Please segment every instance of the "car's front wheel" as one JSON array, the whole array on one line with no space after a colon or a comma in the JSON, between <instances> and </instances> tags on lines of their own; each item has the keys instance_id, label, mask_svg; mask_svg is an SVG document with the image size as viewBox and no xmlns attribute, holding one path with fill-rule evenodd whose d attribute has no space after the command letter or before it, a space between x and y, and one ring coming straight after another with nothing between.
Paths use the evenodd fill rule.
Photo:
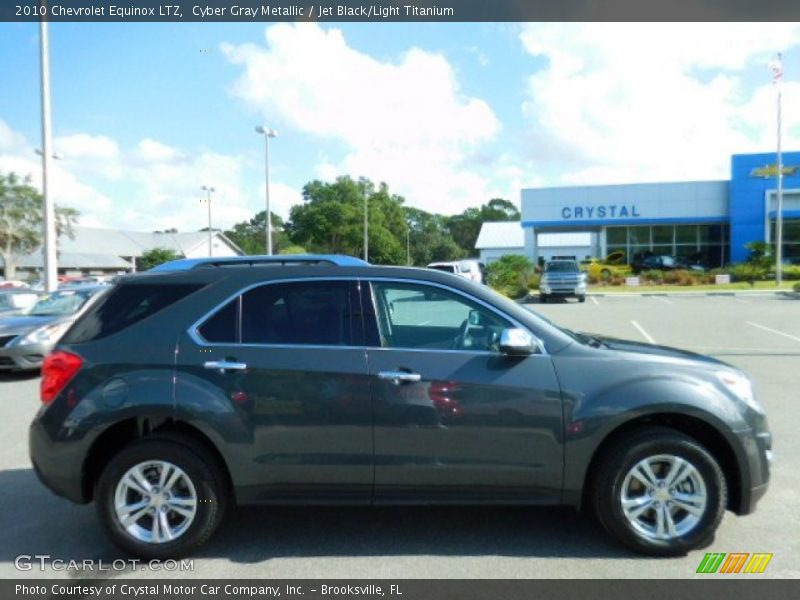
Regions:
<instances>
[{"instance_id":1,"label":"car's front wheel","mask_svg":"<svg viewBox=\"0 0 800 600\"><path fill-rule=\"evenodd\" d=\"M724 514L727 498L725 478L716 460L704 447L691 437L667 428L648 428L618 442L604 457L594 478L593 495L596 514L606 529L627 546L639 552L659 556L681 555L710 542Z\"/></svg>"},{"instance_id":2,"label":"car's front wheel","mask_svg":"<svg viewBox=\"0 0 800 600\"><path fill-rule=\"evenodd\" d=\"M127 446L109 462L98 480L95 498L98 515L113 542L128 553L147 559L176 558L190 553L206 542L221 521L227 502L227 491L220 467L204 448L191 439L180 436L154 436L136 441Z\"/></svg>"}]
</instances>

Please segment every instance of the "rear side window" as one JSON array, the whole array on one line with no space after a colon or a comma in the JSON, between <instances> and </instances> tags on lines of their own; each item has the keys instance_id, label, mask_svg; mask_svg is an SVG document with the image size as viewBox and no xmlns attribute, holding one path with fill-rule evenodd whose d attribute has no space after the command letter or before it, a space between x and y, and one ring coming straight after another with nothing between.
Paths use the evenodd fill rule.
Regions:
<instances>
[{"instance_id":1,"label":"rear side window","mask_svg":"<svg viewBox=\"0 0 800 600\"><path fill-rule=\"evenodd\" d=\"M202 284L145 284L133 285L129 284L116 286L98 300L75 324L60 341L71 344L82 343L109 336L122 330L160 311L201 288Z\"/></svg>"},{"instance_id":2,"label":"rear side window","mask_svg":"<svg viewBox=\"0 0 800 600\"><path fill-rule=\"evenodd\" d=\"M359 301L353 283L346 281L307 281L264 285L250 290L230 302L211 316L197 328L197 332L207 343L235 343L269 345L311 345L334 346L363 344L363 327Z\"/></svg>"}]
</instances>

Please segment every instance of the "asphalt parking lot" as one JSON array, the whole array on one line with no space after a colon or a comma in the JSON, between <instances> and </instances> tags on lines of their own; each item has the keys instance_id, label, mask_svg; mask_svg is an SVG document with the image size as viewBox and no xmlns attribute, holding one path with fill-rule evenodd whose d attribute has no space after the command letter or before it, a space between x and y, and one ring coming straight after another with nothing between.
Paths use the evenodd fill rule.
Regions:
<instances>
[{"instance_id":1,"label":"asphalt parking lot","mask_svg":"<svg viewBox=\"0 0 800 600\"><path fill-rule=\"evenodd\" d=\"M590 518L567 509L523 508L246 508L232 515L213 540L194 558L193 570L180 576L211 578L522 578L551 577L676 578L692 577L705 552L770 552L775 554L763 577L800 577L800 515L800 470L795 459L800 453L798 434L800 412L800 300L787 297L741 295L728 297L622 296L589 297L583 305L574 301L528 306L560 324L573 329L680 347L713 355L750 373L762 402L767 406L775 439L775 458L770 489L753 516L739 518L728 512L711 547L678 559L652 559L634 555L614 543ZM15 570L15 556L45 554L64 560L102 559L107 562L123 557L104 537L91 506L76 506L51 494L37 481L27 459L27 426L38 407L38 376L0 375L0 400L3 410L0 435L0 577L173 576L174 573L131 570L112 573Z\"/></svg>"}]
</instances>

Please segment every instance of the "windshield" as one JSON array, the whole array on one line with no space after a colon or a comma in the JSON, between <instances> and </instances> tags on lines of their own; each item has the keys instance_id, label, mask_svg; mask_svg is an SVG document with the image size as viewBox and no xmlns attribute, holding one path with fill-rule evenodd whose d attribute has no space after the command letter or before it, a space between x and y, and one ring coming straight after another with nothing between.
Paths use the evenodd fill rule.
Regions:
<instances>
[{"instance_id":1,"label":"windshield","mask_svg":"<svg viewBox=\"0 0 800 600\"><path fill-rule=\"evenodd\" d=\"M27 314L30 316L63 316L73 314L79 310L84 304L95 292L94 290L64 290L44 296L38 301Z\"/></svg>"},{"instance_id":2,"label":"windshield","mask_svg":"<svg viewBox=\"0 0 800 600\"><path fill-rule=\"evenodd\" d=\"M549 273L556 272L578 272L578 268L577 264L573 261L554 261L546 264L545 271Z\"/></svg>"}]
</instances>

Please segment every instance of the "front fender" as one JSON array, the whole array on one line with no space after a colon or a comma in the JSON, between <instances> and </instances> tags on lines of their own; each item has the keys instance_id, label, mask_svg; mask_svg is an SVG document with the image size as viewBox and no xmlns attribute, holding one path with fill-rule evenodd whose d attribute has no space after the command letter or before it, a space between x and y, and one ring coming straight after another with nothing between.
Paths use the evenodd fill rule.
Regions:
<instances>
[{"instance_id":1,"label":"front fender","mask_svg":"<svg viewBox=\"0 0 800 600\"><path fill-rule=\"evenodd\" d=\"M564 497L566 502L572 503L580 499L589 466L600 446L617 430L629 423L649 417L660 418L671 416L695 419L712 428L722 436L735 453L740 465L745 458L740 442L735 432L745 430L748 426L731 401L710 382L685 376L677 378L673 375L632 379L619 385L606 388L596 395L587 397L574 393L565 393L565 462Z\"/></svg>"}]
</instances>

